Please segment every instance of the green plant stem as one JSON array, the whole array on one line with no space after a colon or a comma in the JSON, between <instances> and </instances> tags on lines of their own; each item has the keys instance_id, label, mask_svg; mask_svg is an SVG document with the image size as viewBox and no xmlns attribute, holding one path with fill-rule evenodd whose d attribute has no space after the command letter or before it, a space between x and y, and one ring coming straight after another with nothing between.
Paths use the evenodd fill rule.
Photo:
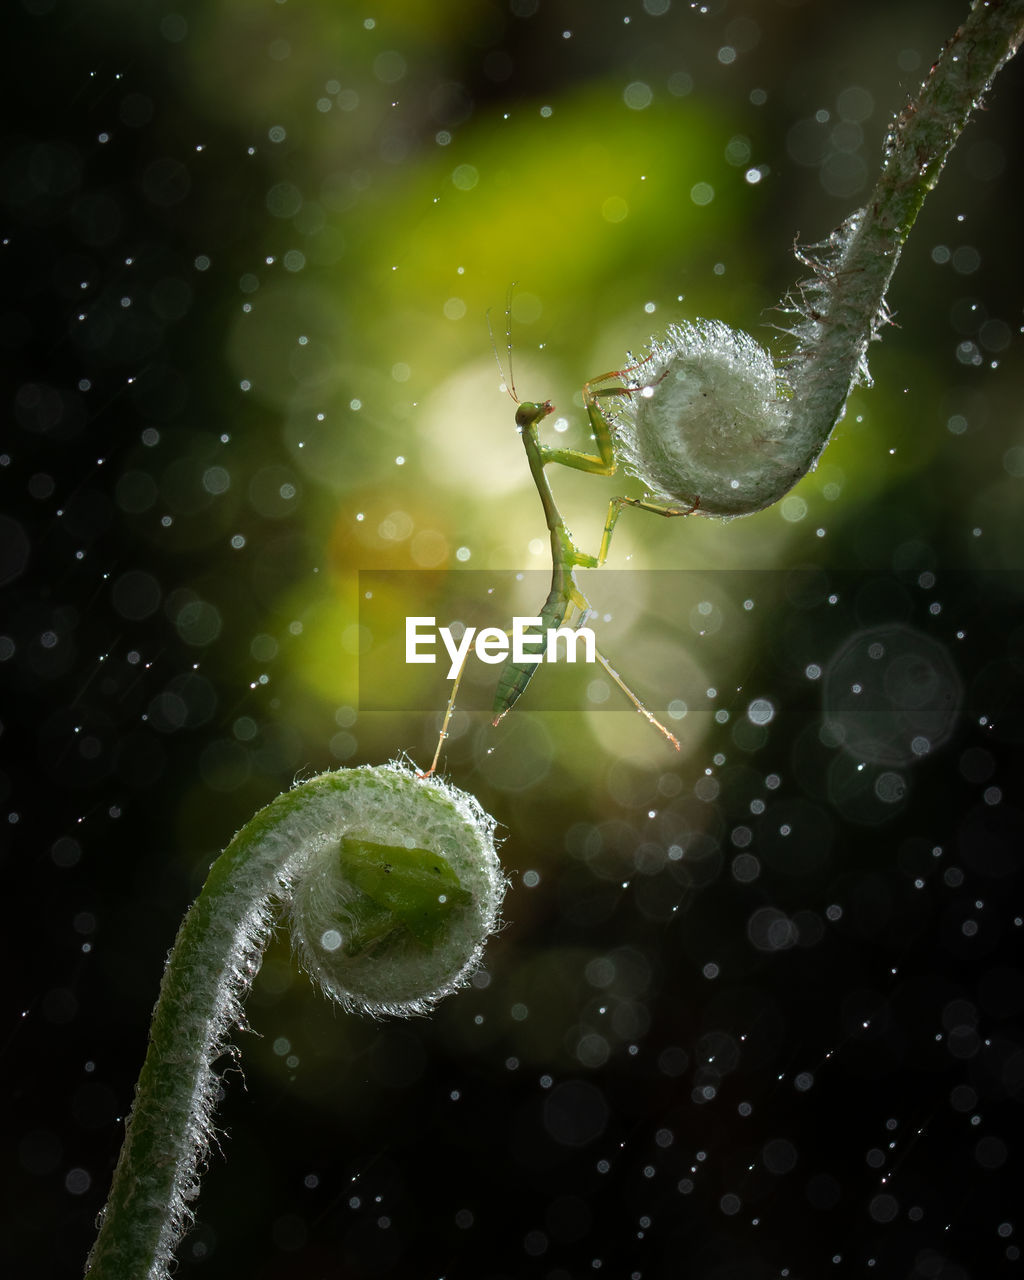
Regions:
<instances>
[{"instance_id":1,"label":"green plant stem","mask_svg":"<svg viewBox=\"0 0 1024 1280\"><path fill-rule=\"evenodd\" d=\"M1024 0L975 0L967 19L947 43L916 98L909 101L886 138L884 168L866 206L846 222L820 256L800 255L815 271L813 279L805 283L793 306L803 317L795 332L799 342L789 376L793 391L792 415L804 418L825 443L834 424L842 417L849 391L858 380L867 380L866 353L868 344L889 316L884 299L904 244L928 192L934 187L951 149L1000 68L1016 52L1024 38Z\"/></svg>"},{"instance_id":2,"label":"green plant stem","mask_svg":"<svg viewBox=\"0 0 1024 1280\"><path fill-rule=\"evenodd\" d=\"M346 901L357 912L366 899L352 883L352 861L363 850L376 857L390 840L398 860L417 861L409 898L427 929L415 937L394 917L391 937L380 928L368 948L370 964L398 991L369 999L341 988L345 976L316 974L326 992L347 1005L375 1012L422 1012L464 981L494 925L504 885L491 840L493 823L469 797L442 783L425 783L397 765L325 773L278 797L249 821L213 865L202 891L185 917L168 960L150 1030L150 1040L100 1231L85 1268L90 1280L157 1280L168 1275L174 1247L191 1221L201 1168L212 1133L212 1112L219 1081L213 1069L232 1026L244 1026L242 1003L256 974L270 930L273 900L289 900L300 891L342 913L315 917L300 943L305 956L325 968L335 961L366 966L367 956L350 957L339 946L315 956L328 927L346 931L354 916L345 912ZM430 917L418 904L424 866L455 876L457 909ZM404 882L397 864L388 885L401 908ZM304 930L303 922L293 917L293 932ZM383 908L370 903L378 920Z\"/></svg>"},{"instance_id":3,"label":"green plant stem","mask_svg":"<svg viewBox=\"0 0 1024 1280\"><path fill-rule=\"evenodd\" d=\"M1024 35L1024 0L975 0L966 20L949 41L917 95L894 122L886 140L882 173L865 207L856 211L822 244L796 248L797 258L812 271L779 306L795 320L786 332L796 341L778 368L754 340L713 320L670 326L664 337L651 339L643 359L629 354L622 379L627 392L608 408L614 425L616 459L646 484L649 494L642 500L613 499L605 529L602 559L623 501L668 516L695 514L730 518L760 511L781 499L815 465L843 414L850 391L859 382L870 383L866 350L890 316L885 298L905 241L957 138L1003 63L1016 52ZM599 416L593 401L587 407L593 424Z\"/></svg>"},{"instance_id":4,"label":"green plant stem","mask_svg":"<svg viewBox=\"0 0 1024 1280\"><path fill-rule=\"evenodd\" d=\"M274 832L309 801L302 788L282 795L252 819L214 863L204 888L184 919L168 961L152 1021L149 1047L137 1086L131 1118L98 1237L86 1273L94 1280L142 1280L167 1258L188 1220L181 1220L198 1184L196 1140L204 1146L217 1079L211 1070L229 1026L239 1019L241 1000L254 976L268 931L270 899L285 890L291 875L288 856L282 860Z\"/></svg>"}]
</instances>

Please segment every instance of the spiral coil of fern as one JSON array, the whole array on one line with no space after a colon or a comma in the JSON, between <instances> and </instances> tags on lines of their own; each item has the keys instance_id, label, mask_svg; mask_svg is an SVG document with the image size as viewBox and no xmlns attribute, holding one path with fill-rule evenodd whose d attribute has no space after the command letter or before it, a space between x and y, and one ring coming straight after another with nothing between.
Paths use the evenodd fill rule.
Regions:
<instances>
[{"instance_id":1,"label":"spiral coil of fern","mask_svg":"<svg viewBox=\"0 0 1024 1280\"><path fill-rule=\"evenodd\" d=\"M779 500L815 465L857 384L870 384L866 351L891 316L885 298L907 237L952 148L1000 69L1024 41L1024 0L975 0L968 17L947 43L916 98L911 99L895 121L886 139L882 170L865 206L851 215L821 244L797 248L797 258L812 273L781 306L792 317L793 350L777 370L768 352L747 334L709 320L672 326L664 337L651 340L647 356L639 360L630 353L622 379L631 396L619 398L609 411L619 457L626 467L646 484L652 496L703 515L729 517L754 513Z\"/></svg>"},{"instance_id":2,"label":"spiral coil of fern","mask_svg":"<svg viewBox=\"0 0 1024 1280\"><path fill-rule=\"evenodd\" d=\"M204 888L186 916L170 954L150 1029L150 1041L100 1231L85 1268L90 1280L155 1280L168 1276L174 1248L192 1219L190 1204L198 1193L200 1167L210 1139L218 1076L213 1069L232 1027L244 1026L242 1004L259 967L272 922L274 900L288 902L294 943L302 962L325 994L347 1008L375 1015L421 1014L466 981L496 925L505 884L493 843L494 824L472 797L440 781L422 781L406 767L395 764L324 773L283 794L249 820L213 865Z\"/></svg>"}]
</instances>

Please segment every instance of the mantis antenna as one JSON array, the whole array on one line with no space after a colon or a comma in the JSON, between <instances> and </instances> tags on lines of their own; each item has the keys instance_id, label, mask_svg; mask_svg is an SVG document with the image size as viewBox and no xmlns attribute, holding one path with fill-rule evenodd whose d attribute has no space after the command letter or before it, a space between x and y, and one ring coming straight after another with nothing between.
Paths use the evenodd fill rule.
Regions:
<instances>
[{"instance_id":1,"label":"mantis antenna","mask_svg":"<svg viewBox=\"0 0 1024 1280\"><path fill-rule=\"evenodd\" d=\"M511 324L511 315L512 295L517 282L513 281L509 286L507 295L505 312L506 320L506 347L508 366L508 374L507 378L497 350L493 329L490 318L490 308L486 313L486 318L492 349L499 372L502 389L506 391L515 404L520 404L515 388L512 359Z\"/></svg>"}]
</instances>

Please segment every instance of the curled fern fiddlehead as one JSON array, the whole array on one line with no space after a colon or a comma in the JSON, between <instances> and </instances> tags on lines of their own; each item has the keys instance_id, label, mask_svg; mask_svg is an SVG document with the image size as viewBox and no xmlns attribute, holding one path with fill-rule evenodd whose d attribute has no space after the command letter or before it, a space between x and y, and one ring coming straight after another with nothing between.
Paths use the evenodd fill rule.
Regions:
<instances>
[{"instance_id":1,"label":"curled fern fiddlehead","mask_svg":"<svg viewBox=\"0 0 1024 1280\"><path fill-rule=\"evenodd\" d=\"M642 479L653 494L690 507L704 515L730 516L750 513L771 504L803 475L803 452L787 429L787 401L770 354L749 335L717 321L703 321L670 326L664 338L651 340L648 358L625 373L624 384L636 393L612 407L618 445L626 468Z\"/></svg>"},{"instance_id":2,"label":"curled fern fiddlehead","mask_svg":"<svg viewBox=\"0 0 1024 1280\"><path fill-rule=\"evenodd\" d=\"M906 240L957 139L1003 64L1016 53L1024 37L1024 0L975 0L967 19L947 43L918 93L896 118L887 137L881 174L868 200L821 244L797 248L797 258L810 272L781 307L791 318L792 349L776 373L769 353L748 335L711 320L671 327L665 337L651 340L648 356L638 361L631 355L622 379L631 396L618 398L609 410L620 460L647 485L653 497L702 515L734 516L753 513L777 501L813 467L843 414L852 387L869 381L866 350L890 318L885 297Z\"/></svg>"},{"instance_id":3,"label":"curled fern fiddlehead","mask_svg":"<svg viewBox=\"0 0 1024 1280\"><path fill-rule=\"evenodd\" d=\"M294 944L302 962L327 995L350 1009L375 1014L421 1014L466 981L496 925L505 883L493 845L493 822L472 797L441 782L420 780L403 766L391 765L325 773L278 797L249 821L215 862L200 895L187 914L169 957L151 1027L150 1041L100 1232L87 1264L89 1280L157 1280L168 1275L174 1248L191 1219L190 1204L198 1193L199 1171L208 1144L218 1078L213 1069L232 1027L245 1025L242 1004L257 971L272 923L274 901L289 902Z\"/></svg>"}]
</instances>

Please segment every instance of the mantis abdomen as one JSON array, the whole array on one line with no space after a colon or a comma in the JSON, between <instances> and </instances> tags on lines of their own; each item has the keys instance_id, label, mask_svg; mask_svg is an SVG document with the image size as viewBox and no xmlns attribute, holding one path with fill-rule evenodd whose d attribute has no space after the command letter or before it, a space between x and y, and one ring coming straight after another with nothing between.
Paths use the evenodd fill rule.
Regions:
<instances>
[{"instance_id":1,"label":"mantis abdomen","mask_svg":"<svg viewBox=\"0 0 1024 1280\"><path fill-rule=\"evenodd\" d=\"M513 707L532 679L538 662L543 655L540 646L549 630L564 626L573 607L571 598L560 578L568 575L556 569L552 581L552 587L539 614L541 625L527 628L524 633L524 649L528 648L538 655L534 661L518 661L513 657L509 657L501 668L492 709L494 717L491 724L496 725Z\"/></svg>"}]
</instances>

